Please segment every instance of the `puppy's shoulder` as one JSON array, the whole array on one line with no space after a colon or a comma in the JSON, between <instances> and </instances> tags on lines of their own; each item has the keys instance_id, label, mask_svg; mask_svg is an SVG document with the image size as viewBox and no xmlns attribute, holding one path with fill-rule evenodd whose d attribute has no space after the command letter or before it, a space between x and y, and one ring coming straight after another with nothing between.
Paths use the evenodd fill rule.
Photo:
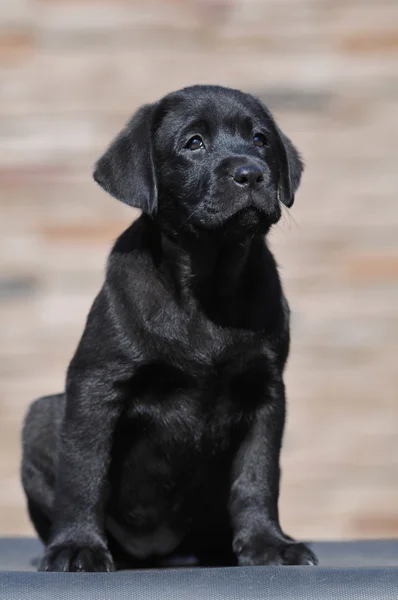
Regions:
<instances>
[{"instance_id":1,"label":"puppy's shoulder","mask_svg":"<svg viewBox=\"0 0 398 600\"><path fill-rule=\"evenodd\" d=\"M152 252L155 239L155 228L150 218L143 214L139 218L132 223L118 238L114 244L109 257L119 259L125 255L136 254L147 254Z\"/></svg>"},{"instance_id":2,"label":"puppy's shoulder","mask_svg":"<svg viewBox=\"0 0 398 600\"><path fill-rule=\"evenodd\" d=\"M150 267L156 259L159 243L157 233L150 219L145 215L141 215L138 219L131 224L119 237L115 242L108 258L107 267L107 279L112 279L118 275L125 277L127 271L130 273L137 273Z\"/></svg>"}]
</instances>

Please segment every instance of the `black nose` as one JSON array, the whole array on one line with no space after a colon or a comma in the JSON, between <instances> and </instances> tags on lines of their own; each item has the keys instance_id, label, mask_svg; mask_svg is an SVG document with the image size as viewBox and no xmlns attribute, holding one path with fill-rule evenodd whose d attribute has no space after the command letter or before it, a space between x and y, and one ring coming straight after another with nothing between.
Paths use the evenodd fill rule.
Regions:
<instances>
[{"instance_id":1,"label":"black nose","mask_svg":"<svg viewBox=\"0 0 398 600\"><path fill-rule=\"evenodd\" d=\"M254 164L245 164L247 165L242 165L236 168L233 174L233 178L236 183L241 186L248 187L255 187L255 185L264 181L264 175L260 167Z\"/></svg>"}]
</instances>

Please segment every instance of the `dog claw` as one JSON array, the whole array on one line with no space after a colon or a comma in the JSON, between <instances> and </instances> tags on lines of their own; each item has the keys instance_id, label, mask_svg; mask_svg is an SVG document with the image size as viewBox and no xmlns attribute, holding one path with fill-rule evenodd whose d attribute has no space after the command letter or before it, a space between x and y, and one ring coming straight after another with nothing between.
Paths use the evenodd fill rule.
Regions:
<instances>
[{"instance_id":1,"label":"dog claw","mask_svg":"<svg viewBox=\"0 0 398 600\"><path fill-rule=\"evenodd\" d=\"M287 543L282 545L271 545L267 546L260 552L253 553L247 552L242 553L238 559L238 565L243 566L268 565L311 566L317 566L318 560L313 552L303 543Z\"/></svg>"},{"instance_id":2,"label":"dog claw","mask_svg":"<svg viewBox=\"0 0 398 600\"><path fill-rule=\"evenodd\" d=\"M73 545L56 545L47 549L39 567L39 571L68 572L107 572L115 570L112 558L108 550L102 547L79 546Z\"/></svg>"}]
</instances>

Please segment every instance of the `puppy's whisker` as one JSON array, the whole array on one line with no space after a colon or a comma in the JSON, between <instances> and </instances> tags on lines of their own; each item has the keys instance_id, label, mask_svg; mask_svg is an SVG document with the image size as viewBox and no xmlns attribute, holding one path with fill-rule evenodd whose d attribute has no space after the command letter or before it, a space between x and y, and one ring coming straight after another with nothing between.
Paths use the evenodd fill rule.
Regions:
<instances>
[{"instance_id":1,"label":"puppy's whisker","mask_svg":"<svg viewBox=\"0 0 398 600\"><path fill-rule=\"evenodd\" d=\"M298 223L293 216L291 212L287 209L286 210L286 211L289 216L290 222L292 222L293 220L294 225L299 229L300 227Z\"/></svg>"},{"instance_id":2,"label":"puppy's whisker","mask_svg":"<svg viewBox=\"0 0 398 600\"><path fill-rule=\"evenodd\" d=\"M279 229L286 237L287 235L287 234L286 230L282 227L280 223L278 223L273 227ZM273 231L272 229L270 235L272 235Z\"/></svg>"},{"instance_id":3,"label":"puppy's whisker","mask_svg":"<svg viewBox=\"0 0 398 600\"><path fill-rule=\"evenodd\" d=\"M287 213L284 206L282 204L282 221L281 225L286 225L290 233L291 229L291 221L289 217L291 215L287 214Z\"/></svg>"},{"instance_id":4,"label":"puppy's whisker","mask_svg":"<svg viewBox=\"0 0 398 600\"><path fill-rule=\"evenodd\" d=\"M198 206L191 212L186 220L182 223L181 228L185 227L185 226L188 222L193 216L200 208L200 206Z\"/></svg>"},{"instance_id":5,"label":"puppy's whisker","mask_svg":"<svg viewBox=\"0 0 398 600\"><path fill-rule=\"evenodd\" d=\"M281 203L282 213L283 219L287 222L289 227L289 231L291 231L291 227L292 221L296 226L298 228L300 227L292 215L290 211L285 205Z\"/></svg>"}]
</instances>

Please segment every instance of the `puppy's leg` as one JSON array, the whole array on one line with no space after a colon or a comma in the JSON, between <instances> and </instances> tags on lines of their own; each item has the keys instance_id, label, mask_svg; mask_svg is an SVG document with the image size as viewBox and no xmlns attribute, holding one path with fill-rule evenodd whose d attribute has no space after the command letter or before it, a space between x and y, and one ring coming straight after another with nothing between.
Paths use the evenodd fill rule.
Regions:
<instances>
[{"instance_id":1,"label":"puppy's leg","mask_svg":"<svg viewBox=\"0 0 398 600\"><path fill-rule=\"evenodd\" d=\"M65 404L63 393L52 396L42 397L32 403L27 413L24 424L22 438L22 445L23 449L21 471L22 484L27 498L28 510L33 524L41 540L46 544L50 533L52 508L54 497L57 446L56 441Z\"/></svg>"},{"instance_id":2,"label":"puppy's leg","mask_svg":"<svg viewBox=\"0 0 398 600\"><path fill-rule=\"evenodd\" d=\"M285 415L285 405L283 383L279 382L273 386L268 403L258 409L254 422L234 461L233 478L230 494L229 508L233 527L233 549L237 557L238 564L243 566L260 565L317 565L317 558L305 544L296 542L282 532L279 522L278 510L279 482L280 473L279 460Z\"/></svg>"},{"instance_id":3,"label":"puppy's leg","mask_svg":"<svg viewBox=\"0 0 398 600\"><path fill-rule=\"evenodd\" d=\"M58 459L51 536L39 569L46 571L109 571L114 569L113 561L107 546L105 531L104 515L107 492L107 479L114 428L122 409L121 391L114 386L109 377L112 373L112 366L108 365L107 373L90 366L89 370L78 361L69 368L67 381L65 413L61 423L58 444Z\"/></svg>"}]
</instances>

